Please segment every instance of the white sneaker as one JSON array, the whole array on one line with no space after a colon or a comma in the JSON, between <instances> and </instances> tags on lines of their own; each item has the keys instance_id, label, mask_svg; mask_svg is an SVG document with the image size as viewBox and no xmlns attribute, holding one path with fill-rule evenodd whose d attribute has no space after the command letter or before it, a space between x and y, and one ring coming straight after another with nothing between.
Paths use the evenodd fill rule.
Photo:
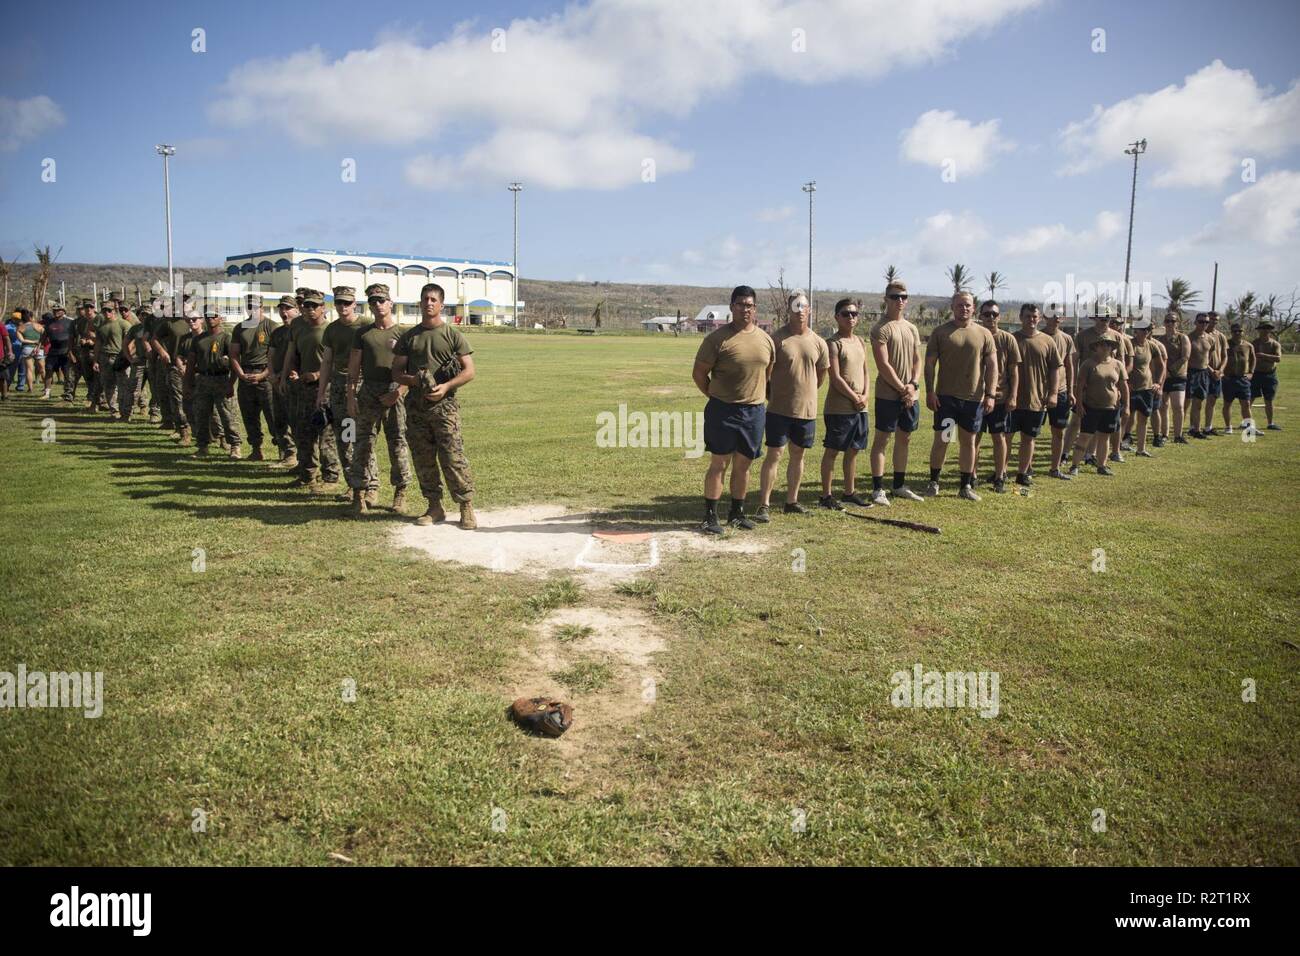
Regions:
<instances>
[{"instance_id":1,"label":"white sneaker","mask_svg":"<svg viewBox=\"0 0 1300 956\"><path fill-rule=\"evenodd\" d=\"M910 501L923 501L922 497L918 495L906 486L894 490L892 494L895 499L900 499Z\"/></svg>"},{"instance_id":2,"label":"white sneaker","mask_svg":"<svg viewBox=\"0 0 1300 956\"><path fill-rule=\"evenodd\" d=\"M924 497L934 497L939 495L939 481L929 481L926 485L924 492Z\"/></svg>"},{"instance_id":3,"label":"white sneaker","mask_svg":"<svg viewBox=\"0 0 1300 956\"><path fill-rule=\"evenodd\" d=\"M46 389L43 393L42 398L48 400L51 396L50 390Z\"/></svg>"},{"instance_id":4,"label":"white sneaker","mask_svg":"<svg viewBox=\"0 0 1300 956\"><path fill-rule=\"evenodd\" d=\"M980 496L969 486L964 486L960 489L958 497L964 499L977 502L982 500Z\"/></svg>"},{"instance_id":5,"label":"white sneaker","mask_svg":"<svg viewBox=\"0 0 1300 956\"><path fill-rule=\"evenodd\" d=\"M872 505L889 506L890 502L884 490L882 489L873 490L870 501Z\"/></svg>"},{"instance_id":6,"label":"white sneaker","mask_svg":"<svg viewBox=\"0 0 1300 956\"><path fill-rule=\"evenodd\" d=\"M1234 434L1234 430L1233 426L1227 426L1225 429L1225 434L1230 435ZM48 397L48 392L45 397L49 398Z\"/></svg>"}]
</instances>

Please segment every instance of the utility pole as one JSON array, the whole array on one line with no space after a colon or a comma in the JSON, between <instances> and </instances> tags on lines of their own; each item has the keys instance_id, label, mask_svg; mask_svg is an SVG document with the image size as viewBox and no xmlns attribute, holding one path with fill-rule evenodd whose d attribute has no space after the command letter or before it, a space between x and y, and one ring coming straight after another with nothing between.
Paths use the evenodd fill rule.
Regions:
<instances>
[{"instance_id":1,"label":"utility pole","mask_svg":"<svg viewBox=\"0 0 1300 956\"><path fill-rule=\"evenodd\" d=\"M809 181L800 188L808 194L809 200L809 230L808 239L809 243L808 262L808 272L807 293L809 300L809 326L812 327L815 311L812 283L813 265L813 195L817 188L815 181Z\"/></svg>"},{"instance_id":2,"label":"utility pole","mask_svg":"<svg viewBox=\"0 0 1300 956\"><path fill-rule=\"evenodd\" d=\"M518 307L519 301L518 288L518 196L523 187L520 182L511 182L508 187L513 195L514 218L513 239L512 279L513 287L512 295L513 301L512 310L514 327L518 329Z\"/></svg>"},{"instance_id":3,"label":"utility pole","mask_svg":"<svg viewBox=\"0 0 1300 956\"><path fill-rule=\"evenodd\" d=\"M1125 155L1133 155L1133 167L1128 235L1124 282L1124 312L1127 319L1129 311L1129 291L1131 252L1134 218L1138 157L1147 150L1147 141L1143 139L1130 144L1124 151Z\"/></svg>"},{"instance_id":4,"label":"utility pole","mask_svg":"<svg viewBox=\"0 0 1300 956\"><path fill-rule=\"evenodd\" d=\"M174 146L166 144L160 144L155 147L157 153L163 157L164 173L165 207L168 273L169 277L169 295L174 295L175 291L173 265L169 178L169 158L174 155L176 151Z\"/></svg>"},{"instance_id":5,"label":"utility pole","mask_svg":"<svg viewBox=\"0 0 1300 956\"><path fill-rule=\"evenodd\" d=\"M1218 265L1216 261L1214 264L1214 271L1212 283L1212 292L1211 311L1214 311L1217 297L1217 281Z\"/></svg>"}]
</instances>

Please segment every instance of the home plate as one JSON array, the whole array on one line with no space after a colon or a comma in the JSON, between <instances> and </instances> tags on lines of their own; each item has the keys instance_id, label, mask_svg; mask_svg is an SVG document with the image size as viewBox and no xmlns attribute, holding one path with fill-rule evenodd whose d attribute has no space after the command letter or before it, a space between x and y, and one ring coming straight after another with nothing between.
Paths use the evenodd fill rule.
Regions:
<instances>
[{"instance_id":1,"label":"home plate","mask_svg":"<svg viewBox=\"0 0 1300 956\"><path fill-rule=\"evenodd\" d=\"M626 532L602 530L593 532L575 560L574 568L583 568L600 571L633 571L650 569L658 566L660 558L658 542L653 534L645 532Z\"/></svg>"}]
</instances>

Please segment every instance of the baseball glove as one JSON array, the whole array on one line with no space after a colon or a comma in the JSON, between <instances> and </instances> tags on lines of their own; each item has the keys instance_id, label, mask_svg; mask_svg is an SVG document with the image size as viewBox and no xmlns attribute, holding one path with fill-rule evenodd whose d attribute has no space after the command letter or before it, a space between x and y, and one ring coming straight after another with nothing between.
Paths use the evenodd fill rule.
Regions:
<instances>
[{"instance_id":1,"label":"baseball glove","mask_svg":"<svg viewBox=\"0 0 1300 956\"><path fill-rule=\"evenodd\" d=\"M531 733L552 737L560 737L573 723L573 708L569 704L543 697L528 698L522 697L513 702L509 709L510 715L522 728Z\"/></svg>"}]
</instances>

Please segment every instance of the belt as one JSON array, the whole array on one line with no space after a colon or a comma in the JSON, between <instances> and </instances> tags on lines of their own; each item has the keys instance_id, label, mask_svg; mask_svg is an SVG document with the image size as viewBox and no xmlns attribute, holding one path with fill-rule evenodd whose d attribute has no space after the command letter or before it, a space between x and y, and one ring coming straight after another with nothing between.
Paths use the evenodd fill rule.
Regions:
<instances>
[{"instance_id":1,"label":"belt","mask_svg":"<svg viewBox=\"0 0 1300 956\"><path fill-rule=\"evenodd\" d=\"M245 372L256 372L265 370L269 367L265 364L257 366L247 365L242 365Z\"/></svg>"},{"instance_id":2,"label":"belt","mask_svg":"<svg viewBox=\"0 0 1300 956\"><path fill-rule=\"evenodd\" d=\"M201 372L200 374L210 377L229 377L229 371L219 371L217 372Z\"/></svg>"}]
</instances>

